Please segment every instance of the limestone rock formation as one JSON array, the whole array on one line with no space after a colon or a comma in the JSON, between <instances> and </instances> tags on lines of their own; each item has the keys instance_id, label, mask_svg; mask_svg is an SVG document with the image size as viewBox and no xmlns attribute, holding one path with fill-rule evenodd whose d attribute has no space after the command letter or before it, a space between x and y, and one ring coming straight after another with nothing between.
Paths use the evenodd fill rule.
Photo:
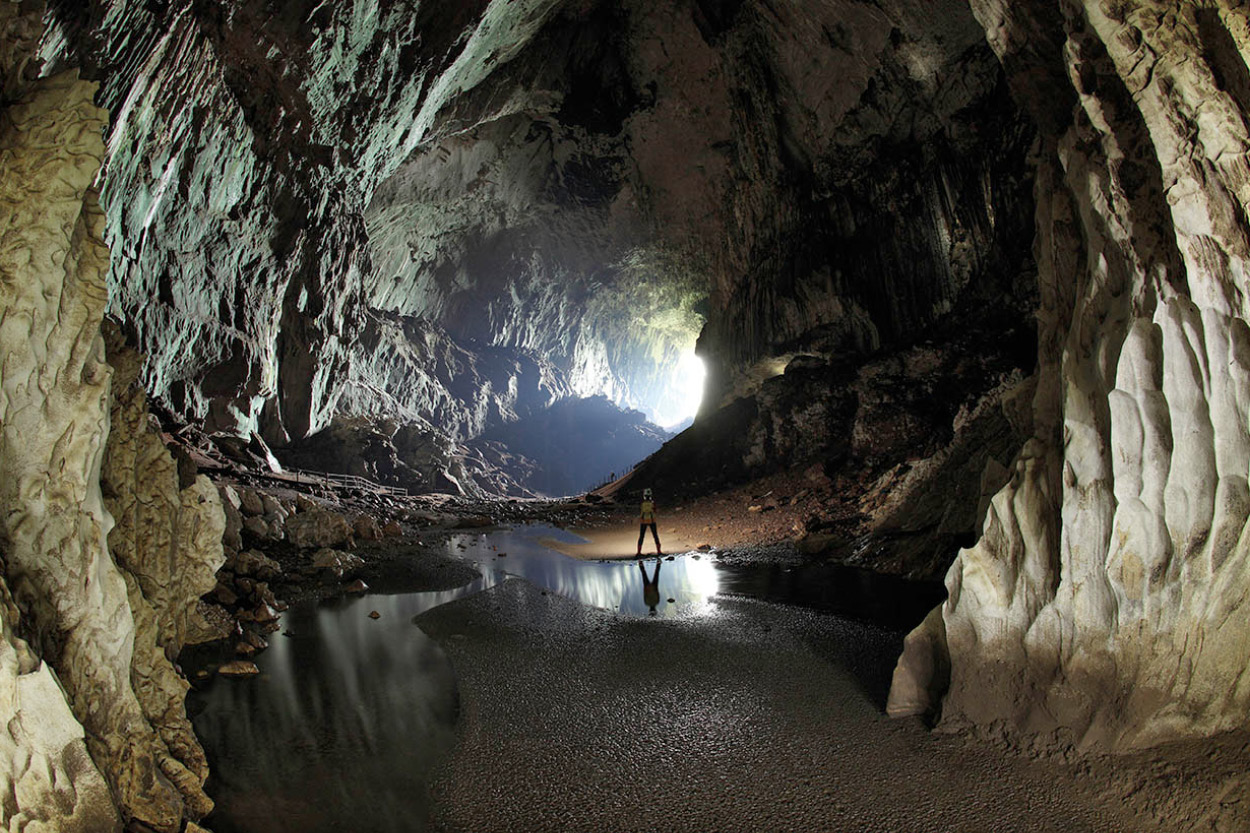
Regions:
<instances>
[{"instance_id":1,"label":"limestone rock formation","mask_svg":"<svg viewBox=\"0 0 1250 833\"><path fill-rule=\"evenodd\" d=\"M1037 253L1041 294L1039 380L1034 403L1035 435L1019 454L1009 482L993 499L980 542L962 551L947 577L950 600L910 643L896 673L893 706L903 712L924 705L924 667L950 666L950 685L940 708L946 725L991 724L1119 750L1244 727L1250 715L1250 600L1247 596L1250 435L1246 415L1250 348L1245 268L1250 252L1248 134L1250 29L1245 10L1231 3L1006 3L978 0L973 5L1022 102L1029 107L1043 134L1037 158Z\"/></svg>"},{"instance_id":2,"label":"limestone rock formation","mask_svg":"<svg viewBox=\"0 0 1250 833\"><path fill-rule=\"evenodd\" d=\"M108 785L87 753L82 726L70 710L55 672L32 653L27 643L15 634L15 626L20 626L20 616L6 587L0 582L0 593L4 608L0 646L0 714L6 729L0 737L0 749L7 764L0 776L0 787L10 799L0 814L0 820L8 829L62 831L66 833L104 833L121 827Z\"/></svg>"},{"instance_id":3,"label":"limestone rock formation","mask_svg":"<svg viewBox=\"0 0 1250 833\"><path fill-rule=\"evenodd\" d=\"M603 395L666 424L683 382L669 371L701 332L712 407L755 390L777 362L798 352L862 357L944 317L961 302L993 304L1019 289L1031 213L1025 154L1031 139L980 27L960 0L795 5L627 0L590 4L497 0L444 9L407 0L378 8L361 0L262 14L229 2L96 0L54 6L50 59L78 65L104 85L101 100L112 112L103 196L114 253L111 308L150 359L144 384L168 409L217 433L263 438L298 465L309 434L356 431L361 444L385 435L378 466L415 487L472 491L495 480L485 451L465 456L459 445L570 396Z\"/></svg>"},{"instance_id":4,"label":"limestone rock formation","mask_svg":"<svg viewBox=\"0 0 1250 833\"><path fill-rule=\"evenodd\" d=\"M111 384L100 327L107 300L108 252L101 241L105 221L91 186L105 152L101 137L106 115L92 103L96 88L71 71L27 83L0 116L0 210L4 231L0 246L0 352L3 356L3 403L0 407L0 503L5 509L0 530L12 602L7 604L3 650L13 679L5 699L10 733L26 731L11 761L5 824L20 829L42 822L54 829L103 831L119 827L115 800L125 819L161 831L177 831L186 817L199 818L212 807L200 788L206 773L203 756L181 709L186 686L168 659L181 647L187 606L205 589L221 559L222 518L214 490L202 479L180 491L176 464L147 426L144 393L132 390L113 408L114 440L106 456ZM107 544L111 539L126 570L119 569ZM31 652L14 633L15 626L31 642ZM101 471L107 468L108 496L101 489Z\"/></svg>"},{"instance_id":5,"label":"limestone rock formation","mask_svg":"<svg viewBox=\"0 0 1250 833\"><path fill-rule=\"evenodd\" d=\"M185 644L189 616L199 597L216 586L216 572L225 560L222 543L227 523L216 488L204 475L184 476L150 421L146 395L139 381L142 358L125 345L116 327L106 327L107 357L114 370L109 431L101 476L106 506L115 523L108 536L109 550L125 578L135 629L131 681L144 713L169 752L161 761L162 772L177 785L191 817L203 817L213 805L201 789L209 770L182 703L190 686L171 663Z\"/></svg>"}]
</instances>

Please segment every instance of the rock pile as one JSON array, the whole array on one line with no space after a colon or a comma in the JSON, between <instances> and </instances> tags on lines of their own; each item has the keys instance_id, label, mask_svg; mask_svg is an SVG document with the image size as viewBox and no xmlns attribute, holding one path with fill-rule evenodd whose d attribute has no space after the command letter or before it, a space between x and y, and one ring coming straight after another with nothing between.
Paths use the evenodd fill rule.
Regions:
<instances>
[{"instance_id":1,"label":"rock pile","mask_svg":"<svg viewBox=\"0 0 1250 833\"><path fill-rule=\"evenodd\" d=\"M215 586L201 598L192 643L230 641L239 660L249 660L269 645L266 636L278 629L279 614L288 608L277 593L302 582L315 581L341 592L364 592L368 587L356 579L365 562L350 551L358 540L374 542L404 534L402 523L392 517L382 524L369 513L343 514L303 494L288 499L245 486L222 483L217 486L226 517L223 541L226 561L217 573ZM228 676L249 676L235 671Z\"/></svg>"}]
</instances>

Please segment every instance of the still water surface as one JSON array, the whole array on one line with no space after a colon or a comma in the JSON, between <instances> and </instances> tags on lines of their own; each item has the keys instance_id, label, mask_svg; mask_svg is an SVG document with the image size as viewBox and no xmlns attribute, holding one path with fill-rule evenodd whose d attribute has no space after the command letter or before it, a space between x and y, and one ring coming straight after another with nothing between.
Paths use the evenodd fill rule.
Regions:
<instances>
[{"instance_id":1,"label":"still water surface","mask_svg":"<svg viewBox=\"0 0 1250 833\"><path fill-rule=\"evenodd\" d=\"M941 597L937 589L852 570L823 567L791 569L764 564L728 568L691 553L668 560L602 562L573 560L540 544L542 538L581 542L579 537L551 527L529 526L452 536L448 552L479 567L481 578L451 591L383 595L296 604L281 619L286 636L272 635L270 648L256 657L260 677L239 681L217 678L188 696L188 707L213 769L208 788L219 806L205 824L218 833L314 833L362 830L403 833L427 830L430 811L427 784L453 742L457 702L455 678L445 654L411 619L441 604L488 589L513 575L584 604L633 616L699 616L714 613L717 594L731 593L810 606L900 629L914 625Z\"/></svg>"}]
</instances>

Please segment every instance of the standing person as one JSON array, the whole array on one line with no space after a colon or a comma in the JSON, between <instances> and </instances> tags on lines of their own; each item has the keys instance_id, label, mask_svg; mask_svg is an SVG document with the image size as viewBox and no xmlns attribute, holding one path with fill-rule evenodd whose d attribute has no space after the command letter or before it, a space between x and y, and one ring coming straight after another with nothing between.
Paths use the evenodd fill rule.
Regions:
<instances>
[{"instance_id":1,"label":"standing person","mask_svg":"<svg viewBox=\"0 0 1250 833\"><path fill-rule=\"evenodd\" d=\"M652 491L649 487L643 491L640 515L640 529L636 557L642 557L641 549L646 531L649 525L655 543L657 556L662 554L655 517L655 505L652 498Z\"/></svg>"}]
</instances>

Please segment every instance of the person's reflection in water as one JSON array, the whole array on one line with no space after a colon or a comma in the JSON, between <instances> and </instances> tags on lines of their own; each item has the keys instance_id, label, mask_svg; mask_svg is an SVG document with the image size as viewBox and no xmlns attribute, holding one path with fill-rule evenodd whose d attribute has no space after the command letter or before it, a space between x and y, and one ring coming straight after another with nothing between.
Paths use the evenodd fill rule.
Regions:
<instances>
[{"instance_id":1,"label":"person's reflection in water","mask_svg":"<svg viewBox=\"0 0 1250 833\"><path fill-rule=\"evenodd\" d=\"M662 559L657 557L653 576L648 580L647 572L642 561L637 563L642 574L644 603L649 607L649 615L656 615L660 597L658 585Z\"/></svg>"}]
</instances>

